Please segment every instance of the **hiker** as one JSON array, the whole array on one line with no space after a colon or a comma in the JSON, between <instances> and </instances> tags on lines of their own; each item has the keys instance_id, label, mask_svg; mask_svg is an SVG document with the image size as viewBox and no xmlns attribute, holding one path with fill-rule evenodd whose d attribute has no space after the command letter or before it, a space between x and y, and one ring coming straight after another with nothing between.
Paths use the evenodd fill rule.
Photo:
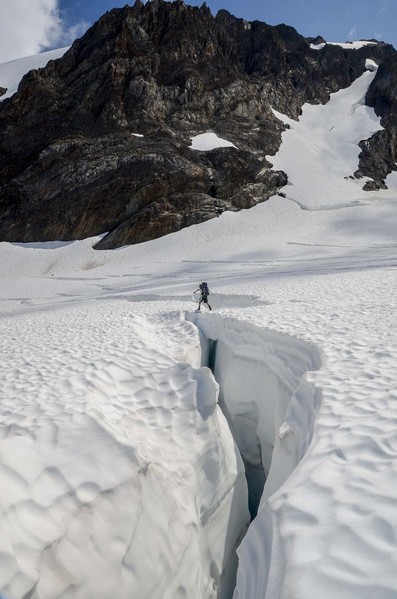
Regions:
<instances>
[{"instance_id":1,"label":"hiker","mask_svg":"<svg viewBox=\"0 0 397 599\"><path fill-rule=\"evenodd\" d=\"M212 309L208 301L209 290L208 286L206 282L201 282L198 289L193 293L195 293L200 290L201 295L199 301L198 311L200 311L200 307L202 302L203 302L208 305L209 310L213 310Z\"/></svg>"}]
</instances>

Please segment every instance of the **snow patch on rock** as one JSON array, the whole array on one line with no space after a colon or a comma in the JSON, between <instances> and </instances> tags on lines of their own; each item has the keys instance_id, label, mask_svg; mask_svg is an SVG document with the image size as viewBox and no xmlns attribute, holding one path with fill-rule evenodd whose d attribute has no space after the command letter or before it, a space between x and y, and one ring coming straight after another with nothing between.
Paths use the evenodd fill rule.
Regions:
<instances>
[{"instance_id":1,"label":"snow patch on rock","mask_svg":"<svg viewBox=\"0 0 397 599\"><path fill-rule=\"evenodd\" d=\"M190 147L192 150L205 151L209 151L218 148L227 147L231 147L236 148L236 146L231 142L225 139L221 138L213 132L205 132L207 133L200 134L192 138Z\"/></svg>"},{"instance_id":2,"label":"snow patch on rock","mask_svg":"<svg viewBox=\"0 0 397 599\"><path fill-rule=\"evenodd\" d=\"M359 41L343 42L324 42L317 44L310 44L310 47L315 50L321 50L327 45L334 45L342 47L344 49L348 49L356 50L369 45L375 45L378 43L376 42L364 40Z\"/></svg>"}]
</instances>

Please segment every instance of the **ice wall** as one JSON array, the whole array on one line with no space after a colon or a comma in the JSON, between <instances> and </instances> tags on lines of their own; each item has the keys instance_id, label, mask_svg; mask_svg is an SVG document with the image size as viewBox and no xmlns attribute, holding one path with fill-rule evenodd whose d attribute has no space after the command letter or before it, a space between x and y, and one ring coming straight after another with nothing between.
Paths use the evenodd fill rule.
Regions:
<instances>
[{"instance_id":1,"label":"ice wall","mask_svg":"<svg viewBox=\"0 0 397 599\"><path fill-rule=\"evenodd\" d=\"M113 301L82 304L55 311L43 310L1 319L0 354L0 386L2 395L0 405L0 595L7 599L132 599L230 599L235 585L236 548L249 524L244 467L225 418L217 404L218 387L209 368L200 368L200 348L195 327L181 319L180 313L135 305L132 313L129 302Z\"/></svg>"},{"instance_id":2,"label":"ice wall","mask_svg":"<svg viewBox=\"0 0 397 599\"><path fill-rule=\"evenodd\" d=\"M321 398L320 391L311 384L309 372L320 367L320 355L316 348L294 337L261 328L243 321L223 318L217 314L205 315L192 313L187 316L199 328L203 350L203 362L210 365L220 386L219 402L225 414L246 466L247 477L251 498L251 515L259 509L238 552L240 561L237 577L236 599L245 599L246 580L250 581L249 588L253 590L253 578L258 578L258 583L261 587L255 597L265 597L267 574L272 555L272 529L275 524L267 500L286 480L305 454L312 437L314 417ZM260 483L260 472L266 481L263 492ZM257 573L258 567L266 575L258 577Z\"/></svg>"}]
</instances>

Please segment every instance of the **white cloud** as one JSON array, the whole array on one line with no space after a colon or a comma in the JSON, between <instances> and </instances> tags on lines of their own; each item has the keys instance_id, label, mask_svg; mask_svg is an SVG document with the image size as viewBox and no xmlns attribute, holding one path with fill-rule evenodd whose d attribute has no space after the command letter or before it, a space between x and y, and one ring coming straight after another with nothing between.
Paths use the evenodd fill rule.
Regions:
<instances>
[{"instance_id":1,"label":"white cloud","mask_svg":"<svg viewBox=\"0 0 397 599\"><path fill-rule=\"evenodd\" d=\"M351 41L357 39L357 30L356 26L353 26L350 30L347 36L347 39Z\"/></svg>"},{"instance_id":2,"label":"white cloud","mask_svg":"<svg viewBox=\"0 0 397 599\"><path fill-rule=\"evenodd\" d=\"M0 63L12 60L21 57L36 54L46 49L68 45L87 28L87 23L81 23L69 29L65 27L60 17L58 0L12 0L7 2L2 0L0 4Z\"/></svg>"}]
</instances>

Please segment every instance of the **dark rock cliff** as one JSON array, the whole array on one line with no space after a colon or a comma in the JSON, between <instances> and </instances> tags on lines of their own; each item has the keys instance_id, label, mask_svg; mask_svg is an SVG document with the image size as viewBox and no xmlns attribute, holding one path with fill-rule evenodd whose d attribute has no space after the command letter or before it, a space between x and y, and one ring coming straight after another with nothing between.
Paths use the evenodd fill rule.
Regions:
<instances>
[{"instance_id":1,"label":"dark rock cliff","mask_svg":"<svg viewBox=\"0 0 397 599\"><path fill-rule=\"evenodd\" d=\"M365 184L364 189L377 189L385 187L384 179L392 170L396 170L397 156L397 61L395 56L391 56L381 63L366 95L366 104L374 108L377 115L381 117L382 130L377 132L368 140L363 140L360 144L361 150L359 170L357 174L370 176L373 180Z\"/></svg>"},{"instance_id":2,"label":"dark rock cliff","mask_svg":"<svg viewBox=\"0 0 397 599\"><path fill-rule=\"evenodd\" d=\"M365 70L365 58L371 58L381 65L367 101L385 116L386 132L377 143L377 160L364 157L368 148L364 145L358 175L369 174L378 182L393 168L392 161L396 151L395 96L396 51L382 42L351 51L327 44L321 51L311 49L310 42L286 25L273 27L257 21L249 23L222 10L214 18L205 4L200 9L187 6L181 1L153 0L144 5L138 0L134 6L107 12L60 60L50 62L45 68L26 74L15 96L0 103L0 241L34 241L79 239L109 232L96 247L107 248L149 240L214 217L226 210L246 209L268 198L287 182L285 173L273 171L265 156L273 155L279 146L284 125L274 116L271 107L296 119L304 102L318 103L327 101L330 93L347 86ZM192 136L210 130L234 143L237 148L220 148L205 152L189 149Z\"/></svg>"}]
</instances>

